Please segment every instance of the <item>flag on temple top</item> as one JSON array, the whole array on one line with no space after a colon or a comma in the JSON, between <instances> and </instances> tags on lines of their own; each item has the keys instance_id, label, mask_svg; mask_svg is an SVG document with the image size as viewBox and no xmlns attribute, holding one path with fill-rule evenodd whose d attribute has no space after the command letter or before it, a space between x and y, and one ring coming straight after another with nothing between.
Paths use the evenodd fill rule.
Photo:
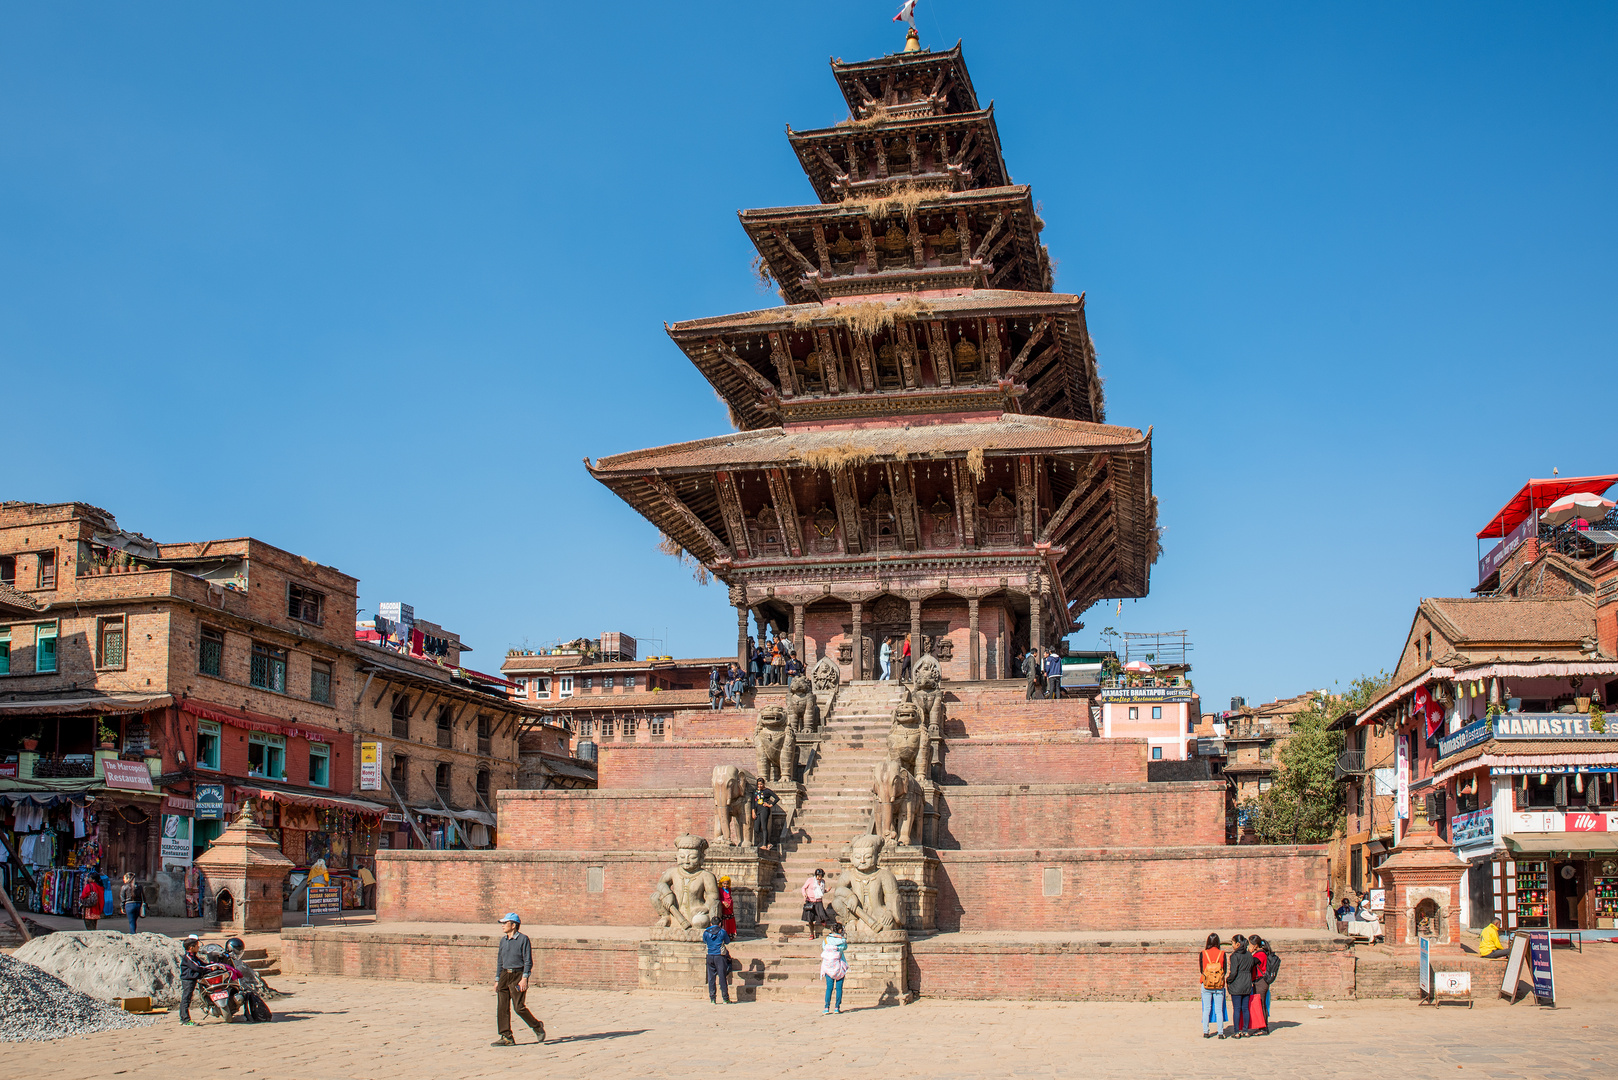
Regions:
<instances>
[{"instance_id":1,"label":"flag on temple top","mask_svg":"<svg viewBox=\"0 0 1618 1080\"><path fill-rule=\"evenodd\" d=\"M913 29L915 25L914 20L914 15L916 0L905 0L901 7L899 13L895 15L892 21L907 21Z\"/></svg>"},{"instance_id":2,"label":"flag on temple top","mask_svg":"<svg viewBox=\"0 0 1618 1080\"><path fill-rule=\"evenodd\" d=\"M1122 605L1121 598L1117 602L1117 611L1116 613L1121 615Z\"/></svg>"}]
</instances>

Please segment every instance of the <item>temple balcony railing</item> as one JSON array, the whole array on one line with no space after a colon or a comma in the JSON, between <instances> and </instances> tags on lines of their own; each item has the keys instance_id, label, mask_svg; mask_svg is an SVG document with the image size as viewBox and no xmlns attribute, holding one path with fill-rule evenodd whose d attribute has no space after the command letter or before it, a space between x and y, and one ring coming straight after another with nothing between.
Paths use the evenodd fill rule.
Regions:
<instances>
[{"instance_id":1,"label":"temple balcony railing","mask_svg":"<svg viewBox=\"0 0 1618 1080\"><path fill-rule=\"evenodd\" d=\"M1365 750L1349 750L1341 753L1338 758L1334 770L1334 779L1340 781L1349 777L1361 776L1367 774Z\"/></svg>"}]
</instances>

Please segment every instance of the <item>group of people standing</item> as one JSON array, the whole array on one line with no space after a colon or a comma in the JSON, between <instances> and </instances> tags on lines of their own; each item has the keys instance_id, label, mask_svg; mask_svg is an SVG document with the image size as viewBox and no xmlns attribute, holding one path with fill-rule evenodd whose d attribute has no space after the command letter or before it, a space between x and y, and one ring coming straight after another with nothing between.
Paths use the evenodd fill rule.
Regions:
<instances>
[{"instance_id":1,"label":"group of people standing","mask_svg":"<svg viewBox=\"0 0 1618 1080\"><path fill-rule=\"evenodd\" d=\"M1042 687L1044 696L1052 700L1062 698L1062 658L1054 649L1048 648L1044 650L1030 649L1021 660L1022 672L1026 679L1025 700L1033 700L1040 695Z\"/></svg>"},{"instance_id":2,"label":"group of people standing","mask_svg":"<svg viewBox=\"0 0 1618 1080\"><path fill-rule=\"evenodd\" d=\"M806 879L801 888L803 903L802 918L808 928L811 940L818 937L817 927L824 926L827 932L822 946L820 974L825 984L823 1015L840 1014L844 980L848 970L846 955L847 940L842 924L833 917L827 899L829 893L824 870L817 867Z\"/></svg>"},{"instance_id":3,"label":"group of people standing","mask_svg":"<svg viewBox=\"0 0 1618 1080\"><path fill-rule=\"evenodd\" d=\"M78 898L84 925L87 930L95 930L111 905L112 886L108 875L92 872L87 877ZM129 934L137 933L139 919L144 913L144 892L131 873L125 873L117 895L116 910L126 916Z\"/></svg>"},{"instance_id":4,"label":"group of people standing","mask_svg":"<svg viewBox=\"0 0 1618 1080\"><path fill-rule=\"evenodd\" d=\"M1235 935L1233 951L1224 952L1218 933L1211 933L1199 957L1203 1037L1227 1038L1227 996L1230 1004L1229 1018L1234 1024L1228 1036L1238 1038L1269 1033L1268 1021L1271 989L1279 970L1280 960L1267 941L1257 936Z\"/></svg>"},{"instance_id":5,"label":"group of people standing","mask_svg":"<svg viewBox=\"0 0 1618 1080\"><path fill-rule=\"evenodd\" d=\"M880 669L879 680L892 680L895 676L895 667L897 667L897 676L900 681L907 681L911 677L912 667L912 643L910 634L905 634L901 640L896 635L884 638L878 654ZM899 662L894 665L895 657Z\"/></svg>"},{"instance_id":6,"label":"group of people standing","mask_svg":"<svg viewBox=\"0 0 1618 1080\"><path fill-rule=\"evenodd\" d=\"M717 711L729 704L741 709L743 692L750 687L762 685L785 685L806 671L802 660L796 656L790 639L781 635L770 635L761 643L749 636L747 643L748 668L744 670L738 663L732 662L723 671L717 666L710 669L709 692L711 709Z\"/></svg>"}]
</instances>

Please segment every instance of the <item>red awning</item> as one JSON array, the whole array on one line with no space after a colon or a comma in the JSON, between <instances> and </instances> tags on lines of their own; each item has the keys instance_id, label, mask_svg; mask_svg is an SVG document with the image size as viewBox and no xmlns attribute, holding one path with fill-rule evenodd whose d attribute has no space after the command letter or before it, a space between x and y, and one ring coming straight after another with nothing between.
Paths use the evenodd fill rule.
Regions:
<instances>
[{"instance_id":1,"label":"red awning","mask_svg":"<svg viewBox=\"0 0 1618 1080\"><path fill-rule=\"evenodd\" d=\"M1511 499L1477 535L1478 539L1499 539L1524 522L1536 510L1543 510L1565 495L1586 492L1602 495L1618 481L1618 474L1582 477L1558 477L1550 479L1532 479Z\"/></svg>"},{"instance_id":2,"label":"red awning","mask_svg":"<svg viewBox=\"0 0 1618 1080\"><path fill-rule=\"evenodd\" d=\"M199 717L245 729L306 739L313 742L332 743L338 733L333 731L286 723L275 717L185 698L179 702L181 710Z\"/></svg>"},{"instance_id":3,"label":"red awning","mask_svg":"<svg viewBox=\"0 0 1618 1080\"><path fill-rule=\"evenodd\" d=\"M292 805L349 811L379 818L386 809L383 805L363 800L333 796L319 796L268 788L257 788L249 786L234 785L234 794L238 799L250 797L266 799Z\"/></svg>"}]
</instances>

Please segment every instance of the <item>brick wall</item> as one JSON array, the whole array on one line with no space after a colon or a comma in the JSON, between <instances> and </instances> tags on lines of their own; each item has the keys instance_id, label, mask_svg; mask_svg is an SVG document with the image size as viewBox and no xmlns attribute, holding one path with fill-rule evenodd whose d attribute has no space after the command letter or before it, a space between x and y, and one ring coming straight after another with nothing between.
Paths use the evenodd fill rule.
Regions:
<instances>
[{"instance_id":1,"label":"brick wall","mask_svg":"<svg viewBox=\"0 0 1618 1080\"><path fill-rule=\"evenodd\" d=\"M1326 849L1322 846L1245 846L1116 851L1077 849L1001 851L939 851L941 867L938 913L939 930L1216 930L1226 937L1249 928L1325 927ZM1045 870L1060 870L1059 895L1045 895Z\"/></svg>"},{"instance_id":2,"label":"brick wall","mask_svg":"<svg viewBox=\"0 0 1618 1080\"><path fill-rule=\"evenodd\" d=\"M1090 732L1089 701L1082 698L1024 701L1018 683L1019 691L1011 701L996 700L1002 695L973 695L964 690L952 690L946 700L946 720L944 734L950 738L1025 734L1054 735ZM959 692L967 699L959 702L949 700Z\"/></svg>"},{"instance_id":3,"label":"brick wall","mask_svg":"<svg viewBox=\"0 0 1618 1080\"><path fill-rule=\"evenodd\" d=\"M1225 785L1221 782L1187 782L1167 784L1103 784L1083 785L944 787L939 847L954 849L983 850L1122 847L1132 848L1222 845L1225 835Z\"/></svg>"},{"instance_id":4,"label":"brick wall","mask_svg":"<svg viewBox=\"0 0 1618 1080\"><path fill-rule=\"evenodd\" d=\"M320 974L492 986L498 946L498 935L438 935L399 933L356 933L318 928L288 927L281 932L281 967L287 974ZM532 987L630 991L637 987L637 942L544 937L539 930L529 928L533 955Z\"/></svg>"},{"instance_id":5,"label":"brick wall","mask_svg":"<svg viewBox=\"0 0 1618 1080\"><path fill-rule=\"evenodd\" d=\"M947 784L1131 782L1146 780L1147 746L1143 739L1094 739L1087 735L1066 734L1044 737L959 738L947 741L944 764Z\"/></svg>"},{"instance_id":6,"label":"brick wall","mask_svg":"<svg viewBox=\"0 0 1618 1080\"><path fill-rule=\"evenodd\" d=\"M1195 1000L1201 995L1196 962L1200 942L1027 942L983 943L940 937L912 942L909 977L911 987L927 997L964 999L1063 1000ZM1273 995L1283 999L1337 1000L1355 997L1356 959L1343 941L1284 941L1276 947L1283 960Z\"/></svg>"},{"instance_id":7,"label":"brick wall","mask_svg":"<svg viewBox=\"0 0 1618 1080\"><path fill-rule=\"evenodd\" d=\"M751 741L744 739L714 739L714 740L655 743L603 743L598 752L598 787L602 789L626 789L709 788L715 765L736 765L752 771L755 766L755 751Z\"/></svg>"},{"instance_id":8,"label":"brick wall","mask_svg":"<svg viewBox=\"0 0 1618 1080\"><path fill-rule=\"evenodd\" d=\"M672 864L676 838L687 831L706 837L713 826L713 800L709 787L694 790L507 790L497 793L500 848L506 851L637 851L648 850L667 851L668 864Z\"/></svg>"},{"instance_id":9,"label":"brick wall","mask_svg":"<svg viewBox=\"0 0 1618 1080\"><path fill-rule=\"evenodd\" d=\"M651 925L655 915L650 901L658 876L675 862L672 843L666 851L457 851L452 854L429 851L379 851L377 857L377 922L490 923L513 908L533 913L556 925L603 926ZM589 893L588 868L600 866L604 891Z\"/></svg>"}]
</instances>

